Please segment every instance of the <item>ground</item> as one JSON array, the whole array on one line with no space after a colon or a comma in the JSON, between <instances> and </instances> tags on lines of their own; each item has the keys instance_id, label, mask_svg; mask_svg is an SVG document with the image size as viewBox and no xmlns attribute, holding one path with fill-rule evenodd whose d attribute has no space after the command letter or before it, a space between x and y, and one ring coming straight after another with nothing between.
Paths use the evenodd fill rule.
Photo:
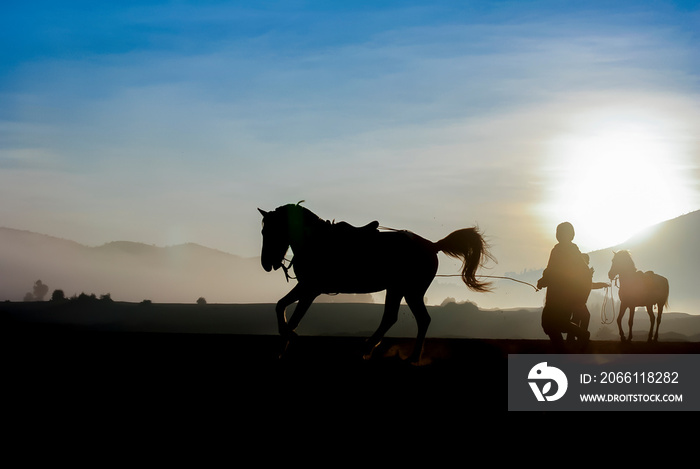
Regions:
<instances>
[{"instance_id":1,"label":"ground","mask_svg":"<svg viewBox=\"0 0 700 469\"><path fill-rule=\"evenodd\" d=\"M507 354L555 353L546 340L427 339L420 366L409 365L402 358L410 353L414 339L386 338L371 360L362 360L363 338L302 336L292 343L283 359L278 358L280 338L270 335L200 334L79 331L22 324L4 327L5 386L14 404L11 411L41 417L56 411L77 413L107 412L139 418L156 415L215 416L236 421L253 418L258 422L273 421L288 413L296 418L313 415L332 420L418 415L447 416L451 419L472 419L477 415L494 415L507 411ZM591 341L584 353L700 353L700 342L667 342L652 344L642 341L625 344L615 341Z\"/></svg>"}]
</instances>

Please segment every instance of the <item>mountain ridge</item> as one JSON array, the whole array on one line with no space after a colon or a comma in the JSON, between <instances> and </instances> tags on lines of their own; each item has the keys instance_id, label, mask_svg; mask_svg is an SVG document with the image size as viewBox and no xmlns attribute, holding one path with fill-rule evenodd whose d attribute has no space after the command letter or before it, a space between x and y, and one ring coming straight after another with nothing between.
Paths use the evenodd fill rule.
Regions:
<instances>
[{"instance_id":1,"label":"mountain ridge","mask_svg":"<svg viewBox=\"0 0 700 469\"><path fill-rule=\"evenodd\" d=\"M282 275L270 275L261 268L259 257L244 257L193 243L185 243L164 247L130 241L112 241L99 246L87 246L73 241L14 228L0 227L0 301L21 301L38 279L49 286L50 292L59 288L68 297L82 293L109 294L113 299L136 302L148 299L153 301L171 303L192 303L201 297L210 302L227 303L255 303L275 301L291 288ZM362 295L352 298L342 295L346 301L371 301L371 295ZM326 301L336 301L331 297Z\"/></svg>"},{"instance_id":2,"label":"mountain ridge","mask_svg":"<svg viewBox=\"0 0 700 469\"><path fill-rule=\"evenodd\" d=\"M292 281L287 282L284 275L272 275L263 271L258 257L243 257L194 243L185 243L163 247L130 241L114 241L92 247L53 236L0 226L0 300L20 301L38 279L49 286L50 292L59 288L69 297L80 293L109 294L116 300L139 302L147 298L155 302L192 303L201 297L216 303L274 303L289 291ZM670 311L700 314L700 300L694 268L700 264L700 250L693 238L700 228L700 211L695 211L658 224L616 246L590 252L591 265L595 270L594 281L606 281L613 250L630 249L638 269L654 271L669 278L671 286ZM529 308L542 306L544 295L540 292L535 294L528 286L505 280L495 279L495 293L477 298L480 307L487 309ZM436 278L427 295L432 304L441 304L448 298L456 302L475 301L458 279ZM339 302L384 302L379 295L355 295L321 296L318 301ZM544 269L528 268L519 273L507 272L504 276L534 285ZM590 312L598 311L604 301L603 291L593 291L589 303Z\"/></svg>"}]
</instances>

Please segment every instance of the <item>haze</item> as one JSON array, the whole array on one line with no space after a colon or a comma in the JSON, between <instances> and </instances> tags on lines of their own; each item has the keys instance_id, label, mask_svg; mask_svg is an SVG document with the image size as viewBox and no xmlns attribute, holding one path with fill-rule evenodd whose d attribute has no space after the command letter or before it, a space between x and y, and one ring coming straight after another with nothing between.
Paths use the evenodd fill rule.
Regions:
<instances>
[{"instance_id":1,"label":"haze","mask_svg":"<svg viewBox=\"0 0 700 469\"><path fill-rule=\"evenodd\" d=\"M97 247L84 246L74 242L29 232L0 227L0 301L21 301L39 278L47 287L45 300L58 288L69 298L84 293L99 296L107 294L115 301L140 302L147 299L157 303L177 303L194 304L201 296L209 303L274 303L296 285L296 280L286 281L283 271L268 273L263 270L259 257L243 258L195 244L162 247L130 242L113 242ZM595 269L594 282L606 281L614 250L630 249L638 269L655 271L669 279L671 293L667 311L700 315L700 300L697 289L696 269L700 262L700 248L697 242L697 234L700 230L700 210L651 227L622 244L590 253L590 265ZM436 278L426 294L426 304L439 305L446 302L469 302L486 309L540 308L544 305L545 290L536 291L535 286L547 261L546 257L537 268L514 272L505 272L507 278L493 279L494 291L487 293L475 293L466 288L460 278L453 276ZM591 291L589 309L596 319L613 315L613 307L619 308L618 288ZM345 302L383 303L383 293L368 295L321 295L316 302ZM481 274L492 275L493 269L484 269ZM456 267L450 274L455 275L459 271Z\"/></svg>"}]
</instances>

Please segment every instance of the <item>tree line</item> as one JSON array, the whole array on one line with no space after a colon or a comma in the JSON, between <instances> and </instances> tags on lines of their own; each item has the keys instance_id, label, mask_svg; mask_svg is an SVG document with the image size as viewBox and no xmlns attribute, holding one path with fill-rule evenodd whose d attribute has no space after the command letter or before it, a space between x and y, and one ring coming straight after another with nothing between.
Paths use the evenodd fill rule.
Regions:
<instances>
[{"instance_id":1,"label":"tree line","mask_svg":"<svg viewBox=\"0 0 700 469\"><path fill-rule=\"evenodd\" d=\"M49 286L45 284L40 280L37 280L34 284L31 292L27 292L24 297L24 302L37 301L44 301L49 290ZM99 300L94 293L88 295L84 292L79 295L74 294L71 298L67 298L64 291L61 289L55 289L52 293L50 301L57 302L76 300L84 301L88 300L95 301ZM113 301L110 293L100 295L99 301L109 302ZM196 301L197 304L202 305L207 304L205 297L199 297ZM143 300L141 304L151 304L151 300Z\"/></svg>"}]
</instances>

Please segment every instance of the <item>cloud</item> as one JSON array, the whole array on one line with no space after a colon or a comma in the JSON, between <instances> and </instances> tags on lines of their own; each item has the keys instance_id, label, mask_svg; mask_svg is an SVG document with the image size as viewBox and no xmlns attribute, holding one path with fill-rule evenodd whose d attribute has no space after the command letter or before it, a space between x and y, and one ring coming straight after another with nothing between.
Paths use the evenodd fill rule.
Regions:
<instances>
[{"instance_id":1,"label":"cloud","mask_svg":"<svg viewBox=\"0 0 700 469\"><path fill-rule=\"evenodd\" d=\"M128 35L107 48L90 48L93 35L108 43L109 34L89 29L75 53L28 61L3 76L1 93L8 103L0 129L13 137L2 150L0 163L13 170L0 176L13 190L5 189L25 210L22 216L5 213L28 228L68 219L83 242L91 232L98 243L120 238L159 244L190 241L249 256L259 250L259 226L255 207L268 208L302 199L321 215L360 224L376 218L386 225L412 229L434 240L444 235L447 229L477 222L497 237L505 259L521 259L512 271L532 266L550 240L523 257L518 242L542 236L545 229L533 225L533 206L540 201L546 180L541 170L548 142L564 129L566 116L575 115L588 98L633 91L641 96L677 96L697 103L697 47L672 16L663 16L661 24L643 15L624 17L620 13L527 11L514 5L504 10L471 10L444 17L446 6L366 11L265 11L244 7L226 9L219 5L197 8L187 4L171 8L145 7L121 12L113 31ZM690 130L696 128L693 112L686 110ZM57 204L50 217L41 204ZM39 181L46 186L37 192L28 190Z\"/></svg>"}]
</instances>

